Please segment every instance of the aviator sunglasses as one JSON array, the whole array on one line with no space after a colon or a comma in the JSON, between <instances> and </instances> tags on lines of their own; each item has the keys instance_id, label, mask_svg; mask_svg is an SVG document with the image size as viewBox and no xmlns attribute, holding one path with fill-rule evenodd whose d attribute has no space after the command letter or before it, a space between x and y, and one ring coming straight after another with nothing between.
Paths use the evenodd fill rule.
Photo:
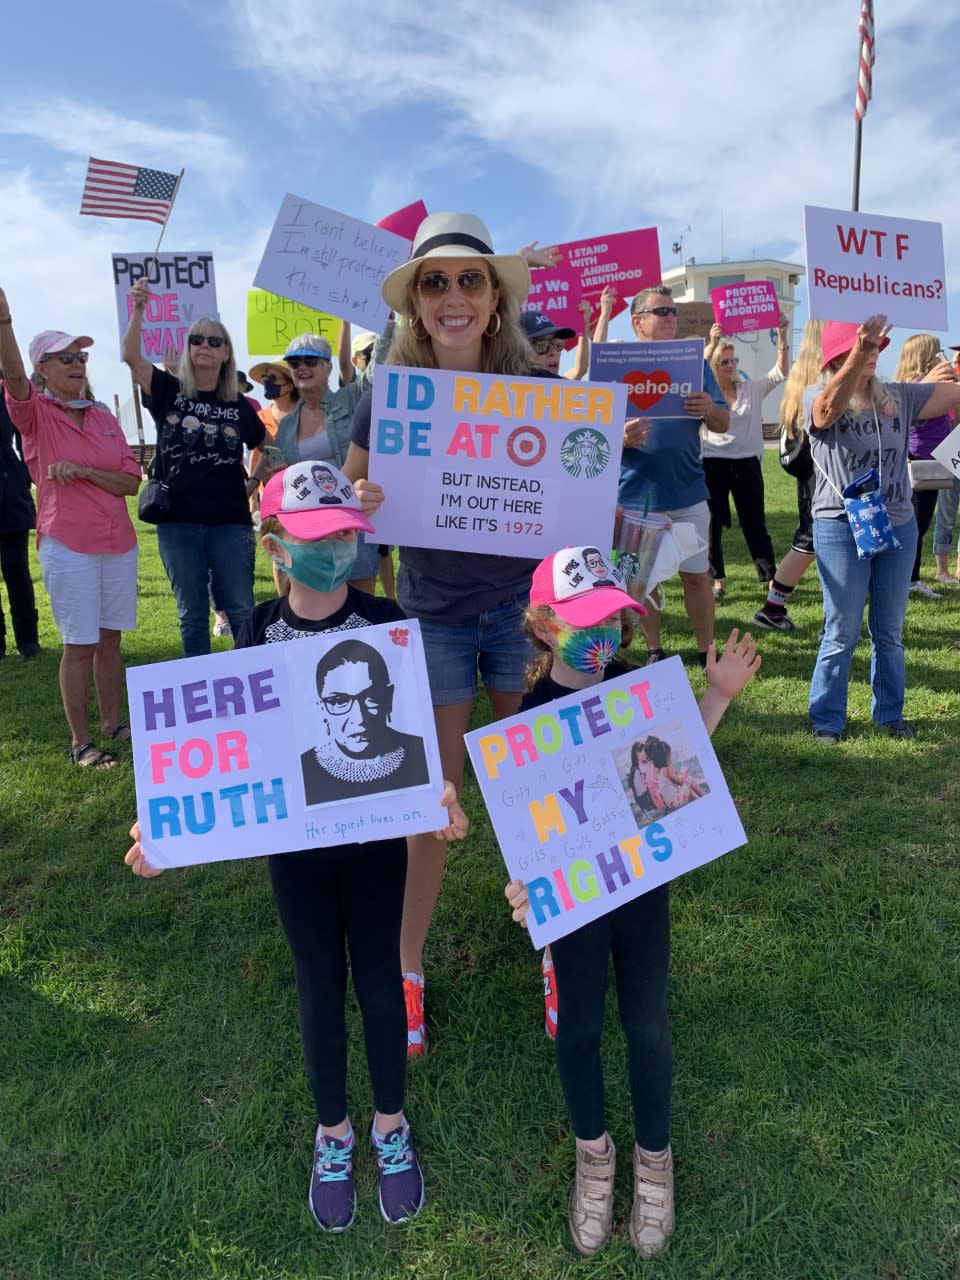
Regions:
<instances>
[{"instance_id":1,"label":"aviator sunglasses","mask_svg":"<svg viewBox=\"0 0 960 1280\"><path fill-rule=\"evenodd\" d=\"M193 334L188 337L189 346L200 347L207 343L211 348L217 349L225 345L225 340L223 337L201 334Z\"/></svg>"},{"instance_id":2,"label":"aviator sunglasses","mask_svg":"<svg viewBox=\"0 0 960 1280\"><path fill-rule=\"evenodd\" d=\"M441 271L432 271L422 274L416 286L423 295L434 297L441 296L450 290L452 281L449 275ZM490 283L489 277L483 270L466 270L459 273L453 278L459 291L465 295L475 295L481 293Z\"/></svg>"},{"instance_id":3,"label":"aviator sunglasses","mask_svg":"<svg viewBox=\"0 0 960 1280\"><path fill-rule=\"evenodd\" d=\"M89 356L89 351L82 350L77 352L62 352L44 356L40 363L43 363L55 356L62 365L69 366L75 363L84 365L88 362Z\"/></svg>"},{"instance_id":4,"label":"aviator sunglasses","mask_svg":"<svg viewBox=\"0 0 960 1280\"><path fill-rule=\"evenodd\" d=\"M658 306L656 307L638 310L635 314L644 315L654 315L661 318L671 315L678 316L678 309L676 306Z\"/></svg>"}]
</instances>

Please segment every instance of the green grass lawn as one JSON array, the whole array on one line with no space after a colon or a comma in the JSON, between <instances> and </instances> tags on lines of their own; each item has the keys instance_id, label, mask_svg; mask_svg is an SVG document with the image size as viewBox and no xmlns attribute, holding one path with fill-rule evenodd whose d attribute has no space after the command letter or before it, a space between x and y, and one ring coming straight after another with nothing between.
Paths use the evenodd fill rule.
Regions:
<instances>
[{"instance_id":1,"label":"green grass lawn","mask_svg":"<svg viewBox=\"0 0 960 1280\"><path fill-rule=\"evenodd\" d=\"M914 743L891 742L870 729L867 645L854 658L848 735L837 749L810 739L805 704L821 619L815 570L796 592L796 635L762 634L763 667L714 738L750 844L679 882L674 893L673 1007L678 1233L663 1257L641 1264L628 1243L630 1122L622 1038L611 1012L606 1035L609 1125L621 1152L615 1240L594 1261L580 1262L568 1243L565 1211L574 1153L543 1022L538 961L502 900L505 871L472 781L463 801L475 824L467 841L453 851L427 954L430 1053L410 1070L408 1106L427 1177L428 1204L416 1223L397 1230L379 1220L371 1157L360 1143L358 1222L345 1236L324 1236L305 1209L314 1119L299 1055L292 973L262 865L257 859L135 880L121 863L135 801L129 759L108 775L71 768L57 687L58 642L41 592L43 656L28 665L11 656L0 663L0 1269L3 1280L384 1277L418 1278L615 1276L898 1279L960 1276L960 882L957 869L960 738L958 685L960 598L909 604L907 715L922 731ZM129 665L179 656L175 611L150 527L141 527L141 627L124 642ZM729 578L717 633L747 623L762 597L738 530L727 534ZM794 525L793 485L768 451L765 464L774 543L783 552ZM350 1106L358 1130L368 1123L371 1103L353 1004ZM669 596L666 647L693 657L675 586ZM272 594L264 557L258 559L258 598Z\"/></svg>"}]
</instances>

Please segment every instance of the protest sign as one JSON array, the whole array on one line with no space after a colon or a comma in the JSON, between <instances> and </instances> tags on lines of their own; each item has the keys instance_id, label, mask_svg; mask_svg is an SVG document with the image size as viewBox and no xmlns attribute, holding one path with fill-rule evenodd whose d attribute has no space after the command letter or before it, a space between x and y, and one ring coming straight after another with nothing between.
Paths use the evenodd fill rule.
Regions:
<instances>
[{"instance_id":1,"label":"protest sign","mask_svg":"<svg viewBox=\"0 0 960 1280\"><path fill-rule=\"evenodd\" d=\"M637 343L598 343L592 345L589 376L592 382L612 382L624 384L627 390L627 411L629 415L650 418L686 417L682 402L693 392L702 391L704 371L703 356L704 344L702 339Z\"/></svg>"},{"instance_id":2,"label":"protest sign","mask_svg":"<svg viewBox=\"0 0 960 1280\"><path fill-rule=\"evenodd\" d=\"M141 844L149 864L162 868L389 838L435 830L447 823L440 801L442 779L419 624L412 620L131 668L126 671Z\"/></svg>"},{"instance_id":3,"label":"protest sign","mask_svg":"<svg viewBox=\"0 0 960 1280\"><path fill-rule=\"evenodd\" d=\"M562 258L556 268L535 268L531 273L531 290L524 305L524 310L540 310L550 318L557 327L571 327L579 334L583 332L583 318L578 309L581 299L591 302L592 311L589 323L591 332L599 317L599 302L603 289L608 285L617 288L618 298L611 315L619 315L642 286L661 283L658 235L654 227L557 245Z\"/></svg>"},{"instance_id":4,"label":"protest sign","mask_svg":"<svg viewBox=\"0 0 960 1280\"><path fill-rule=\"evenodd\" d=\"M534 947L540 947L747 842L679 656L641 670L633 671L469 733L464 739L511 879L525 881L530 901L526 920Z\"/></svg>"},{"instance_id":5,"label":"protest sign","mask_svg":"<svg viewBox=\"0 0 960 1280\"><path fill-rule=\"evenodd\" d=\"M152 295L144 311L140 353L151 362L161 362L169 350L181 354L190 326L201 317L219 318L212 256L210 252L165 252L155 255L150 251L111 255L121 346L133 309L130 291L136 281L145 277L150 285Z\"/></svg>"},{"instance_id":6,"label":"protest sign","mask_svg":"<svg viewBox=\"0 0 960 1280\"><path fill-rule=\"evenodd\" d=\"M247 293L247 350L250 355L265 357L282 355L293 338L302 333L315 333L326 339L336 354L341 322L337 317L317 311L291 300L256 288Z\"/></svg>"},{"instance_id":7,"label":"protest sign","mask_svg":"<svg viewBox=\"0 0 960 1280\"><path fill-rule=\"evenodd\" d=\"M960 481L960 427L956 427L937 447L932 450L932 457L942 464L956 479Z\"/></svg>"},{"instance_id":8,"label":"protest sign","mask_svg":"<svg viewBox=\"0 0 960 1280\"><path fill-rule=\"evenodd\" d=\"M938 223L807 206L803 208L810 318L860 323L872 314L884 314L892 325L915 329L942 331L948 327L942 226Z\"/></svg>"},{"instance_id":9,"label":"protest sign","mask_svg":"<svg viewBox=\"0 0 960 1280\"><path fill-rule=\"evenodd\" d=\"M566 544L593 544L606 549L612 538L626 397L624 389L558 379L507 377L383 366L374 381L369 448L369 478L383 487L386 499L373 518L378 541L407 546L540 558Z\"/></svg>"},{"instance_id":10,"label":"protest sign","mask_svg":"<svg viewBox=\"0 0 960 1280\"><path fill-rule=\"evenodd\" d=\"M287 193L283 201L253 283L258 287L331 314L382 334L390 311L380 296L380 287L387 274L409 258L411 242L390 232Z\"/></svg>"},{"instance_id":11,"label":"protest sign","mask_svg":"<svg viewBox=\"0 0 960 1280\"><path fill-rule=\"evenodd\" d=\"M711 327L714 322L714 314L712 304L703 302L676 303L678 311L677 339L703 338L706 342Z\"/></svg>"},{"instance_id":12,"label":"protest sign","mask_svg":"<svg viewBox=\"0 0 960 1280\"><path fill-rule=\"evenodd\" d=\"M714 318L728 336L743 332L753 332L766 328L776 328L779 322L780 312L779 298L772 283L768 281L749 281L712 288L710 292L712 301Z\"/></svg>"},{"instance_id":13,"label":"protest sign","mask_svg":"<svg viewBox=\"0 0 960 1280\"><path fill-rule=\"evenodd\" d=\"M377 227L391 232L412 242L421 223L428 215L427 208L421 199L392 213L377 221Z\"/></svg>"}]
</instances>

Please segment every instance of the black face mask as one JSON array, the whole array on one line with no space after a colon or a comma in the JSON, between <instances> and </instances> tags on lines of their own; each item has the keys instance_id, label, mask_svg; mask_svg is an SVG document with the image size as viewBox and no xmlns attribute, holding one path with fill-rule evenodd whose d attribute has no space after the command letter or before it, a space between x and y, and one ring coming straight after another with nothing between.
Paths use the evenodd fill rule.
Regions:
<instances>
[{"instance_id":1,"label":"black face mask","mask_svg":"<svg viewBox=\"0 0 960 1280\"><path fill-rule=\"evenodd\" d=\"M262 383L264 398L269 401L277 399L281 394L281 385L277 382L267 377L265 377Z\"/></svg>"}]
</instances>

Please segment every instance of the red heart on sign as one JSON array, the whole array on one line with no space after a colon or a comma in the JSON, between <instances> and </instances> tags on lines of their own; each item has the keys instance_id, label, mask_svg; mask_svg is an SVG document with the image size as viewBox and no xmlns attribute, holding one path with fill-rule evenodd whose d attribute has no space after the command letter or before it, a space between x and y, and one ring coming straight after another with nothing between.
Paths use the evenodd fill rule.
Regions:
<instances>
[{"instance_id":1,"label":"red heart on sign","mask_svg":"<svg viewBox=\"0 0 960 1280\"><path fill-rule=\"evenodd\" d=\"M402 647L407 647L409 639L409 629L400 627L396 627L391 629L388 633L393 643Z\"/></svg>"},{"instance_id":2,"label":"red heart on sign","mask_svg":"<svg viewBox=\"0 0 960 1280\"><path fill-rule=\"evenodd\" d=\"M658 369L646 371L633 371L626 374L623 380L629 388L628 395L629 402L642 412L648 409L666 395L671 385L671 378L668 371Z\"/></svg>"}]
</instances>

